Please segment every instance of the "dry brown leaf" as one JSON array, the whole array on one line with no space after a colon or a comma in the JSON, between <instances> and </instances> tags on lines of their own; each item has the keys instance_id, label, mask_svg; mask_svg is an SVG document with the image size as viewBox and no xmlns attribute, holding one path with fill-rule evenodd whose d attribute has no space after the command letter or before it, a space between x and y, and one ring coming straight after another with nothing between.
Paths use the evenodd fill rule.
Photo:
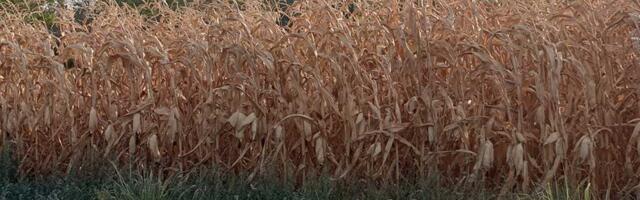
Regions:
<instances>
[{"instance_id":1,"label":"dry brown leaf","mask_svg":"<svg viewBox=\"0 0 640 200\"><path fill-rule=\"evenodd\" d=\"M170 115L169 116L168 124L167 135L169 139L169 143L174 143L175 141L178 130L178 126L175 112L172 111Z\"/></svg>"},{"instance_id":2,"label":"dry brown leaf","mask_svg":"<svg viewBox=\"0 0 640 200\"><path fill-rule=\"evenodd\" d=\"M275 136L278 141L282 141L284 138L284 136L283 127L279 125L277 127L276 125L275 132Z\"/></svg>"},{"instance_id":3,"label":"dry brown leaf","mask_svg":"<svg viewBox=\"0 0 640 200\"><path fill-rule=\"evenodd\" d=\"M240 125L244 120L246 116L243 113L239 112L234 112L227 120L227 122L233 126L234 128L238 129L241 127Z\"/></svg>"},{"instance_id":4,"label":"dry brown leaf","mask_svg":"<svg viewBox=\"0 0 640 200\"><path fill-rule=\"evenodd\" d=\"M89 120L89 129L91 132L95 132L96 131L97 123L97 112L95 108L93 106L90 111Z\"/></svg>"},{"instance_id":5,"label":"dry brown leaf","mask_svg":"<svg viewBox=\"0 0 640 200\"><path fill-rule=\"evenodd\" d=\"M367 152L371 157L377 157L382 150L382 144L380 142L376 142L376 143L371 144Z\"/></svg>"},{"instance_id":6,"label":"dry brown leaf","mask_svg":"<svg viewBox=\"0 0 640 200\"><path fill-rule=\"evenodd\" d=\"M494 159L494 154L493 143L490 141L486 141L484 144L484 150L482 164L485 169L488 169L492 167Z\"/></svg>"},{"instance_id":7,"label":"dry brown leaf","mask_svg":"<svg viewBox=\"0 0 640 200\"><path fill-rule=\"evenodd\" d=\"M135 135L131 135L129 139L129 143L128 147L129 153L131 157L135 157L134 156L136 152L137 141L136 140L136 135L134 134Z\"/></svg>"},{"instance_id":8,"label":"dry brown leaf","mask_svg":"<svg viewBox=\"0 0 640 200\"><path fill-rule=\"evenodd\" d=\"M312 132L311 125L306 121L304 121L303 124L303 132L306 140L309 141L312 139Z\"/></svg>"},{"instance_id":9,"label":"dry brown leaf","mask_svg":"<svg viewBox=\"0 0 640 200\"><path fill-rule=\"evenodd\" d=\"M251 114L243 118L238 118L242 120L241 121L237 128L241 128L246 126L252 123L256 120L256 116L255 113L251 113Z\"/></svg>"},{"instance_id":10,"label":"dry brown leaf","mask_svg":"<svg viewBox=\"0 0 640 200\"><path fill-rule=\"evenodd\" d=\"M155 109L154 108L154 112L159 115L168 116L172 113L171 109L170 109L166 107L160 107Z\"/></svg>"},{"instance_id":11,"label":"dry brown leaf","mask_svg":"<svg viewBox=\"0 0 640 200\"><path fill-rule=\"evenodd\" d=\"M315 141L315 149L317 157L318 162L322 165L324 163L326 155L326 142L324 138L322 137L318 137Z\"/></svg>"},{"instance_id":12,"label":"dry brown leaf","mask_svg":"<svg viewBox=\"0 0 640 200\"><path fill-rule=\"evenodd\" d=\"M161 159L161 155L159 147L159 143L158 138L156 134L152 134L148 139L148 147L151 153L151 154L156 160L157 161Z\"/></svg>"},{"instance_id":13,"label":"dry brown leaf","mask_svg":"<svg viewBox=\"0 0 640 200\"><path fill-rule=\"evenodd\" d=\"M560 135L560 133L558 132L554 132L550 134L545 140L543 144L543 145L547 145L553 143L557 141Z\"/></svg>"},{"instance_id":14,"label":"dry brown leaf","mask_svg":"<svg viewBox=\"0 0 640 200\"><path fill-rule=\"evenodd\" d=\"M138 113L136 113L133 117L133 123L132 127L133 131L134 134L138 134L142 132L141 125L141 115Z\"/></svg>"}]
</instances>

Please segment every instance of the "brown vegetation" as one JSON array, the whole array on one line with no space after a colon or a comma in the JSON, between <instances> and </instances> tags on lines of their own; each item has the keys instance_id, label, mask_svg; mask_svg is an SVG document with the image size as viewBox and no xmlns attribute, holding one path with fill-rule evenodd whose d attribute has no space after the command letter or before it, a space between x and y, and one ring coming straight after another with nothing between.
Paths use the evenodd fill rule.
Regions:
<instances>
[{"instance_id":1,"label":"brown vegetation","mask_svg":"<svg viewBox=\"0 0 640 200\"><path fill-rule=\"evenodd\" d=\"M78 165L85 153L92 149L111 159L144 167L154 164L166 170L187 170L200 165L213 163L227 168L246 170L254 175L269 171L305 177L327 168L335 178L366 178L372 180L394 180L439 173L455 180L470 182L485 180L506 191L527 191L561 179L589 182L595 194L601 196L623 192L634 192L640 188L640 109L639 100L640 72L638 67L640 15L637 4L620 1L480 1L418 1L414 3L388 0L358 3L358 10L347 20L325 1L304 1L289 9L302 15L292 18L293 26L287 31L275 24L277 13L260 11L258 5L247 4L247 10L240 11L229 4L191 5L176 12L159 6L159 24L131 9L104 4L92 23L90 32L83 32L70 15L60 20L64 34L60 56L52 53L53 42L44 25L25 23L23 12L2 12L0 28L0 127L4 143L15 143L22 173L45 173ZM65 70L61 62L74 58L78 67Z\"/></svg>"}]
</instances>

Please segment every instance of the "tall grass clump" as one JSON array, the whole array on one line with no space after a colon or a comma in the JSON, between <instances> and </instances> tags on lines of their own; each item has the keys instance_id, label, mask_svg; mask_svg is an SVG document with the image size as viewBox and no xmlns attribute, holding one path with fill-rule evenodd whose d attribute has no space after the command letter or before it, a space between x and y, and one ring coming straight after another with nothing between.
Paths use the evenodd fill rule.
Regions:
<instances>
[{"instance_id":1,"label":"tall grass clump","mask_svg":"<svg viewBox=\"0 0 640 200\"><path fill-rule=\"evenodd\" d=\"M82 164L87 152L100 152L91 156L140 169L153 169L162 175L213 164L232 171L249 173L248 180L265 173L292 175L297 185L328 171L333 180L353 179L396 184L414 178L441 174L447 184L474 184L500 189L501 193L547 191L550 185L565 183L587 187L592 198L630 198L640 190L640 106L639 101L640 6L630 1L599 0L499 1L345 1L341 4L321 0L297 1L284 12L267 11L260 1L243 1L241 10L236 1L190 1L177 9L157 1L133 7L103 1L97 3L92 23L84 25L74 22L72 13L60 12L54 22L62 32L59 44L47 31L47 23L28 23L24 18L38 11L12 10L11 6L2 6L0 30L0 131L4 147L10 142L14 147L20 174L67 172ZM276 22L283 12L290 18L289 27L280 27ZM72 58L76 67L66 69L63 63ZM348 3L353 3L357 9L347 17ZM141 8L152 12L153 18L141 12Z\"/></svg>"}]
</instances>

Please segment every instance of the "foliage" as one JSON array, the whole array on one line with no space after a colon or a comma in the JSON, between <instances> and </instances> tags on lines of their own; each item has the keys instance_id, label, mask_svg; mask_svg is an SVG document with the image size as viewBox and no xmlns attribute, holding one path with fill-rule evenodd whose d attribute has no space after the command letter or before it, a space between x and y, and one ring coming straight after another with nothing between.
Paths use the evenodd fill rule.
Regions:
<instances>
[{"instance_id":1,"label":"foliage","mask_svg":"<svg viewBox=\"0 0 640 200\"><path fill-rule=\"evenodd\" d=\"M198 4L187 4L179 10L162 4L145 4L146 12L160 17L151 20L130 7L104 3L88 29L69 19L57 19L65 36L58 45L61 54L54 54L47 28L40 23L23 23L33 11L17 10L3 13L0 35L0 131L10 136L16 155L25 155L16 170L21 174L46 174L77 169L86 164L81 158L87 154L161 174L178 174L203 165L221 166L225 169L246 173L253 179L268 172L293 177L298 186L325 171L331 179L402 184L414 177L444 176L446 185L480 184L484 187L499 190L499 194L543 192L549 184L562 180L564 185L587 191L594 198L623 198L637 192L640 136L638 74L640 23L637 4L605 1L475 1L447 3L436 1L354 1L359 10L347 18L343 10L324 1L306 1L287 7L292 24L286 29L274 23L281 14L264 10L258 2L231 3L222 0ZM138 188L133 191L156 191L171 196L171 192L155 181L124 184L121 188ZM72 59L77 67L64 69L62 62Z\"/></svg>"}]
</instances>

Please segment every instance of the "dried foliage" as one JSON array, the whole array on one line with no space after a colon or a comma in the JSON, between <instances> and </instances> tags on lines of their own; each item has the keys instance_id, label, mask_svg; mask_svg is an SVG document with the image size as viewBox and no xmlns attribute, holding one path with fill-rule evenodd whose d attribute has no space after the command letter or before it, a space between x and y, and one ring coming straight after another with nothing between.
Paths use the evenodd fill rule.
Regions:
<instances>
[{"instance_id":1,"label":"dried foliage","mask_svg":"<svg viewBox=\"0 0 640 200\"><path fill-rule=\"evenodd\" d=\"M174 11L160 4L151 5L158 15L150 18L132 9L109 4L98 4L101 11L87 28L73 22L72 15L61 16L61 54L53 55L54 39L43 24L27 23L22 12L2 12L0 28L0 126L4 142L15 142L23 173L43 173L77 166L87 149L99 150L105 157L140 167L158 166L166 170L186 170L200 165L213 163L227 168L252 172L252 177L268 170L301 178L327 170L336 178L366 178L372 180L395 180L438 173L462 182L486 181L504 192L532 190L556 181L588 182L597 196L630 194L640 190L640 70L640 13L638 4L620 1L449 1L414 1L356 1L358 9L347 20L339 8L324 1L299 1L287 11L300 14L291 18L292 26L286 29L275 24L279 13L263 11L258 3L245 2L243 10L225 2L190 6ZM66 70L62 63L73 58L78 67Z\"/></svg>"}]
</instances>

